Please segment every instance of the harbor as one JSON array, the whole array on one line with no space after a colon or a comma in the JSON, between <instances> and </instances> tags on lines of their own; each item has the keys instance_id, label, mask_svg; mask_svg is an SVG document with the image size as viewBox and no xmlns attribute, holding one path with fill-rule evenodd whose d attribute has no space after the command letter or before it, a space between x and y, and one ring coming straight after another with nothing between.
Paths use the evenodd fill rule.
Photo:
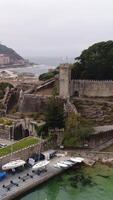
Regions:
<instances>
[{"instance_id":1,"label":"harbor","mask_svg":"<svg viewBox=\"0 0 113 200\"><path fill-rule=\"evenodd\" d=\"M44 183L50 179L62 173L66 170L77 164L77 163L80 164L81 163L83 159L81 158L71 158L70 160L70 157L64 154L59 155L50 160L46 168L40 171L40 174L38 170L33 170L33 168L32 167L24 168L21 172L19 171L15 171L17 172L12 174L8 174L6 178L0 182L0 199L3 200L9 200L14 199L36 187L41 184ZM42 160L41 162L43 162ZM78 162L77 161L78 159Z\"/></svg>"}]
</instances>

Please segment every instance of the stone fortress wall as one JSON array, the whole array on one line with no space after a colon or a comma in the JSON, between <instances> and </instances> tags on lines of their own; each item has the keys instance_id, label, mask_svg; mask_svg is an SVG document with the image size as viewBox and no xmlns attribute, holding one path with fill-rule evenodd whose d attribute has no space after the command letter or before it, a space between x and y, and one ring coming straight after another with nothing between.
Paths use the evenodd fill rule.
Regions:
<instances>
[{"instance_id":1,"label":"stone fortress wall","mask_svg":"<svg viewBox=\"0 0 113 200\"><path fill-rule=\"evenodd\" d=\"M71 88L70 91L70 95L73 96L79 96L96 97L108 97L113 96L113 81L102 81L86 80L71 80L70 87Z\"/></svg>"},{"instance_id":2,"label":"stone fortress wall","mask_svg":"<svg viewBox=\"0 0 113 200\"><path fill-rule=\"evenodd\" d=\"M71 69L69 65L70 64L63 64L65 65L61 65L60 69L59 80L59 95L66 98L72 96L79 96L84 97L82 96L91 97L108 97L113 96L113 81L103 80L105 81L87 80L71 80Z\"/></svg>"},{"instance_id":3,"label":"stone fortress wall","mask_svg":"<svg viewBox=\"0 0 113 200\"><path fill-rule=\"evenodd\" d=\"M71 68L69 64L63 64L60 66L59 81L59 97L57 98L62 99L66 98L67 99L72 96L85 97L109 97L113 96L113 81L109 81L105 80L106 81L84 80L71 80ZM51 95L42 95L23 92L21 90L20 94L19 103L19 111L22 112L40 112L44 110L45 110L46 107L49 99ZM45 88L48 83L47 83L43 86L43 90ZM51 81L54 81L55 83L55 79Z\"/></svg>"}]
</instances>

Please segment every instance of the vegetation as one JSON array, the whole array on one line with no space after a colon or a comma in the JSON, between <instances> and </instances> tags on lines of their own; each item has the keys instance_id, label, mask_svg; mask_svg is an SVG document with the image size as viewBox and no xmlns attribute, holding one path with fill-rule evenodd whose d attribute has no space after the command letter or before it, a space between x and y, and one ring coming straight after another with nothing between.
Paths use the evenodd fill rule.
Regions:
<instances>
[{"instance_id":1,"label":"vegetation","mask_svg":"<svg viewBox=\"0 0 113 200\"><path fill-rule=\"evenodd\" d=\"M48 135L48 132L47 125L45 124L43 124L39 126L35 125L35 129L37 133L37 134L40 138L41 135L44 140Z\"/></svg>"},{"instance_id":2,"label":"vegetation","mask_svg":"<svg viewBox=\"0 0 113 200\"><path fill-rule=\"evenodd\" d=\"M103 42L97 43L93 45L87 49L83 51L79 57L75 58L76 61L72 68L72 79L86 79L103 80L113 80L113 41L106 41L108 42Z\"/></svg>"},{"instance_id":3,"label":"vegetation","mask_svg":"<svg viewBox=\"0 0 113 200\"><path fill-rule=\"evenodd\" d=\"M10 125L8 126L12 125L13 122L11 122L13 121L7 118L0 118L0 124L6 125Z\"/></svg>"},{"instance_id":4,"label":"vegetation","mask_svg":"<svg viewBox=\"0 0 113 200\"><path fill-rule=\"evenodd\" d=\"M39 80L44 81L48 80L55 77L55 75L59 74L57 73L59 72L55 70L47 73L42 74L39 76Z\"/></svg>"},{"instance_id":5,"label":"vegetation","mask_svg":"<svg viewBox=\"0 0 113 200\"><path fill-rule=\"evenodd\" d=\"M50 100L48 104L47 109L45 115L47 126L49 128L55 129L56 128L63 128L65 123L64 122L64 109L63 104L59 99L54 96L50 99Z\"/></svg>"},{"instance_id":6,"label":"vegetation","mask_svg":"<svg viewBox=\"0 0 113 200\"><path fill-rule=\"evenodd\" d=\"M0 54L5 54L9 56L10 58L15 59L22 59L22 57L16 53L13 49L9 48L4 45L0 44Z\"/></svg>"},{"instance_id":7,"label":"vegetation","mask_svg":"<svg viewBox=\"0 0 113 200\"><path fill-rule=\"evenodd\" d=\"M76 116L74 113L70 113L67 118L65 127L65 131L63 145L65 146L74 147L81 146L79 145L84 144L84 142L89 136L93 131L93 130L92 126L88 124L86 120L79 115L77 114Z\"/></svg>"},{"instance_id":8,"label":"vegetation","mask_svg":"<svg viewBox=\"0 0 113 200\"><path fill-rule=\"evenodd\" d=\"M32 137L29 137L25 138L16 143L15 142L12 146L12 148L11 145L4 148L1 148L0 151L0 157L4 156L11 153L11 149L13 150L13 152L17 151L21 149L23 149L31 145L39 143L38 142L38 138Z\"/></svg>"},{"instance_id":9,"label":"vegetation","mask_svg":"<svg viewBox=\"0 0 113 200\"><path fill-rule=\"evenodd\" d=\"M3 83L0 83L0 99L2 99L4 97L5 93L7 87L12 88L13 86L9 83L5 82L1 82Z\"/></svg>"}]
</instances>

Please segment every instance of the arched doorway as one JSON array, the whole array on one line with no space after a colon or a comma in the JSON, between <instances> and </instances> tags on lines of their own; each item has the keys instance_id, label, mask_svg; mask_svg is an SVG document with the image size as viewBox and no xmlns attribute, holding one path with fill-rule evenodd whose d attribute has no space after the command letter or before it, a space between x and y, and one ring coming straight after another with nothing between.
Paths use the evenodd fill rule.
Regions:
<instances>
[{"instance_id":1,"label":"arched doorway","mask_svg":"<svg viewBox=\"0 0 113 200\"><path fill-rule=\"evenodd\" d=\"M74 91L74 95L72 96L76 97L79 97L79 91Z\"/></svg>"}]
</instances>

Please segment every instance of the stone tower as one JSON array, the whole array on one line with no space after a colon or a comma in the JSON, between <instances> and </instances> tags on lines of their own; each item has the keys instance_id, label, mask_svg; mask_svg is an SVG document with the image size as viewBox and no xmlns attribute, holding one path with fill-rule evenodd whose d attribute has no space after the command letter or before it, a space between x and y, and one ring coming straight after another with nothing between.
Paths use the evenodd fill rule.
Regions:
<instances>
[{"instance_id":1,"label":"stone tower","mask_svg":"<svg viewBox=\"0 0 113 200\"><path fill-rule=\"evenodd\" d=\"M70 97L70 87L71 73L71 69L69 64L63 64L61 65L60 66L59 81L59 94L61 97L68 98Z\"/></svg>"}]
</instances>

